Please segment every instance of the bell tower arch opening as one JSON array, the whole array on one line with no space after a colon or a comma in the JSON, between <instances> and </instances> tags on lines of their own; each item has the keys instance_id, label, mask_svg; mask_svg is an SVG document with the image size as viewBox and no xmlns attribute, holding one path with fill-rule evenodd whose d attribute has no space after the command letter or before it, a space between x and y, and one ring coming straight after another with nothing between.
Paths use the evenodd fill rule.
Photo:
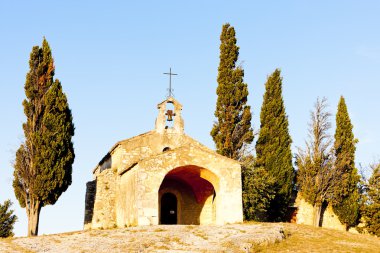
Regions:
<instances>
[{"instance_id":1,"label":"bell tower arch opening","mask_svg":"<svg viewBox=\"0 0 380 253\"><path fill-rule=\"evenodd\" d=\"M168 101L166 104L166 110L165 114L166 118L166 124L165 129L172 128L174 127L174 123L175 117L176 116L175 109L174 105L172 101Z\"/></svg>"},{"instance_id":2,"label":"bell tower arch opening","mask_svg":"<svg viewBox=\"0 0 380 253\"><path fill-rule=\"evenodd\" d=\"M192 224L196 225L205 224L213 224L216 220L216 210L217 194L219 187L218 177L210 171L204 168L192 165L188 165L175 168L167 173L159 189L159 218L160 216L159 224L184 224L188 225ZM176 217L176 223L173 222L175 215Z\"/></svg>"},{"instance_id":3,"label":"bell tower arch opening","mask_svg":"<svg viewBox=\"0 0 380 253\"><path fill-rule=\"evenodd\" d=\"M155 128L156 132L163 134L164 133L170 133L183 134L184 130L184 122L181 113L182 109L182 105L171 96L164 101L157 105L159 112L155 124Z\"/></svg>"}]
</instances>

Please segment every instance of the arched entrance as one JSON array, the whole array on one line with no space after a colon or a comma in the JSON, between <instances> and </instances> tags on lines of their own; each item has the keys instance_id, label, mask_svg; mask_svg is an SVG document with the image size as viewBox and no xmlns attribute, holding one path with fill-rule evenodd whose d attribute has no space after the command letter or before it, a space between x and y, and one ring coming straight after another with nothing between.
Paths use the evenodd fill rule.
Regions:
<instances>
[{"instance_id":1,"label":"arched entrance","mask_svg":"<svg viewBox=\"0 0 380 253\"><path fill-rule=\"evenodd\" d=\"M161 224L177 224L177 198L173 193L167 192L162 195L161 200L161 205L160 218Z\"/></svg>"},{"instance_id":2,"label":"arched entrance","mask_svg":"<svg viewBox=\"0 0 380 253\"><path fill-rule=\"evenodd\" d=\"M218 184L217 176L207 169L191 165L175 168L167 173L159 189L159 204L160 216L159 224L214 224L216 220L216 207ZM171 216L168 213L175 211L175 215Z\"/></svg>"}]
</instances>

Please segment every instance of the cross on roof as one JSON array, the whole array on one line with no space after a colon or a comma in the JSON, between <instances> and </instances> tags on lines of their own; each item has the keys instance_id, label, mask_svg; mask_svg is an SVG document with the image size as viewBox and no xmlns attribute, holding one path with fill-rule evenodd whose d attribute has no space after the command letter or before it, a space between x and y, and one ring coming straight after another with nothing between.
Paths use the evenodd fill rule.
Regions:
<instances>
[{"instance_id":1,"label":"cross on roof","mask_svg":"<svg viewBox=\"0 0 380 253\"><path fill-rule=\"evenodd\" d=\"M171 77L174 75L178 75L176 74L171 72L171 67L169 73L162 73L165 74L169 75L169 85L168 94L168 98L171 97L173 97L173 90L171 84Z\"/></svg>"}]
</instances>

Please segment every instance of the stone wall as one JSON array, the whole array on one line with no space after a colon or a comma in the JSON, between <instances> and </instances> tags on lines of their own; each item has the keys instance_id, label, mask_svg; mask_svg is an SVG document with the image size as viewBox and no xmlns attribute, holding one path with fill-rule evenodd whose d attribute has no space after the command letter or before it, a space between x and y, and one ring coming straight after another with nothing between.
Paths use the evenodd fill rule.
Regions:
<instances>
[{"instance_id":1,"label":"stone wall","mask_svg":"<svg viewBox=\"0 0 380 253\"><path fill-rule=\"evenodd\" d=\"M115 207L116 185L116 171L112 169L107 169L98 174L96 181L96 194L91 228L110 228L116 226L116 212Z\"/></svg>"},{"instance_id":2,"label":"stone wall","mask_svg":"<svg viewBox=\"0 0 380 253\"><path fill-rule=\"evenodd\" d=\"M191 175L197 177L199 181L187 182L193 189L178 186L173 189L179 192L178 199L182 201L179 223L186 224L222 224L242 222L241 177L240 163L219 155L188 137L184 137L186 145L165 151L161 151L158 155L145 156L152 152L151 148L145 146L153 141L153 136L143 136L147 139L141 141L139 145L135 144L128 146L130 153L125 150L125 145L118 145L111 153L111 159L104 160L111 168L102 171L96 170L94 174L97 182L91 226L87 225L84 227L98 228L134 226L141 225L154 225L159 224L160 200L160 187L168 173L177 168L185 168L183 173L189 173L194 167L196 172ZM205 180L215 188L212 192L199 193L199 187L195 187L191 184ZM131 158L137 157L140 152L140 159L131 165ZM202 201L193 197L202 195ZM168 147L174 147L169 143Z\"/></svg>"},{"instance_id":3,"label":"stone wall","mask_svg":"<svg viewBox=\"0 0 380 253\"><path fill-rule=\"evenodd\" d=\"M298 209L297 208L296 223L298 224L313 225L313 206L304 200L300 195L299 193L296 199L295 204L296 205ZM338 217L333 211L332 205L328 205L323 211L322 223L322 227L345 231L346 230L344 225L340 222Z\"/></svg>"},{"instance_id":4,"label":"stone wall","mask_svg":"<svg viewBox=\"0 0 380 253\"><path fill-rule=\"evenodd\" d=\"M94 207L96 192L96 187L97 183L96 180L92 180L94 181L87 182L86 187L85 205L84 224L84 229L88 229L91 228L93 216Z\"/></svg>"},{"instance_id":5,"label":"stone wall","mask_svg":"<svg viewBox=\"0 0 380 253\"><path fill-rule=\"evenodd\" d=\"M119 154L120 160L119 166L117 166L119 175L123 174L128 170L135 164L144 159L161 154L165 148L172 150L182 145L185 145L192 141L192 140L185 135L177 134L178 133L161 135L155 131L151 131L142 135L134 137L125 141L121 142L119 147L113 151L115 154Z\"/></svg>"},{"instance_id":6,"label":"stone wall","mask_svg":"<svg viewBox=\"0 0 380 253\"><path fill-rule=\"evenodd\" d=\"M116 197L116 205L117 223L117 227L134 226L138 225L137 221L138 217L137 209L138 201L136 197L137 186L136 181L136 172L137 174L136 168L132 168L132 169L120 176L120 178L118 181L118 189Z\"/></svg>"},{"instance_id":7,"label":"stone wall","mask_svg":"<svg viewBox=\"0 0 380 253\"><path fill-rule=\"evenodd\" d=\"M216 200L213 195L209 195L203 204L202 210L200 216L200 223L201 225L205 225L214 224L216 221Z\"/></svg>"},{"instance_id":8,"label":"stone wall","mask_svg":"<svg viewBox=\"0 0 380 253\"><path fill-rule=\"evenodd\" d=\"M329 204L326 209L323 215L323 218L322 227L326 228L330 228L338 230L345 231L346 230L346 226L341 223L338 217L334 212L332 206Z\"/></svg>"},{"instance_id":9,"label":"stone wall","mask_svg":"<svg viewBox=\"0 0 380 253\"><path fill-rule=\"evenodd\" d=\"M157 216L158 204L158 190L166 175L175 168L192 165L201 169L200 175L213 184L216 194L215 206L216 210L211 209L205 212L215 213L215 220L214 224L222 224L240 222L243 220L242 214L241 183L241 173L240 166L237 162L208 151L196 146L189 145L160 154L149 159L145 159L139 163L138 176L139 179L138 184L138 198L141 202L139 207L139 225L158 224Z\"/></svg>"}]
</instances>

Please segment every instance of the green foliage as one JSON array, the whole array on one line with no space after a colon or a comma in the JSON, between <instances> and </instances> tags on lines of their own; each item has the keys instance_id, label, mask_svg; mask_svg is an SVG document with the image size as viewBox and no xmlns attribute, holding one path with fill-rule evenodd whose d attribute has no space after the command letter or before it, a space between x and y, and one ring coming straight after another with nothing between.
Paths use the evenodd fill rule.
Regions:
<instances>
[{"instance_id":1,"label":"green foliage","mask_svg":"<svg viewBox=\"0 0 380 253\"><path fill-rule=\"evenodd\" d=\"M270 208L270 204L275 196L275 192L274 188L275 184L275 179L263 168L254 168L254 163L252 157L247 157L244 161L242 165L242 174L243 194L242 192L244 218L245 220L266 221L269 219L268 211Z\"/></svg>"},{"instance_id":2,"label":"green foliage","mask_svg":"<svg viewBox=\"0 0 380 253\"><path fill-rule=\"evenodd\" d=\"M220 61L218 69L218 85L216 93L218 97L216 106L215 115L218 121L214 123L211 135L216 145L217 151L220 154L235 159L241 159L241 151L245 144L250 144L253 140L253 131L251 127L251 117L250 106L246 105L248 94L247 84L243 82L244 72L240 66L236 66L236 61L238 60L239 48L236 44L235 31L233 27L228 24L224 24L220 38L221 42L220 49Z\"/></svg>"},{"instance_id":3,"label":"green foliage","mask_svg":"<svg viewBox=\"0 0 380 253\"><path fill-rule=\"evenodd\" d=\"M17 220L17 216L12 213L15 212L9 208L12 204L11 200L7 200L3 203L5 204L0 204L0 237L9 237L14 235L13 232L13 228L14 224Z\"/></svg>"},{"instance_id":4,"label":"green foliage","mask_svg":"<svg viewBox=\"0 0 380 253\"><path fill-rule=\"evenodd\" d=\"M352 192L342 199L340 203L333 205L333 209L335 214L337 214L338 217L341 222L347 226L347 228L356 226L359 222L360 206L360 195L358 190L354 189Z\"/></svg>"},{"instance_id":5,"label":"green foliage","mask_svg":"<svg viewBox=\"0 0 380 253\"><path fill-rule=\"evenodd\" d=\"M299 148L296 157L296 164L298 168L297 175L297 186L303 198L313 206L321 206L324 201L330 200L333 194L334 185L338 183L340 179L339 171L336 171L334 166L334 157L330 148L331 142L331 138L328 132L331 127L331 124L329 120L331 114L326 111L327 105L327 101L324 97L322 100L317 99L315 105L315 109L311 114L311 121L309 124L309 139L306 143L306 148L304 149Z\"/></svg>"},{"instance_id":6,"label":"green foliage","mask_svg":"<svg viewBox=\"0 0 380 253\"><path fill-rule=\"evenodd\" d=\"M34 176L34 172L30 170L30 155L27 149L26 145L22 144L19 148L16 153L16 157L14 165L14 175L13 186L15 195L18 200L21 207L25 208L28 200L27 195L25 190L30 189L29 185L31 185L33 176ZM29 193L32 194L32 192Z\"/></svg>"},{"instance_id":7,"label":"green foliage","mask_svg":"<svg viewBox=\"0 0 380 253\"><path fill-rule=\"evenodd\" d=\"M348 227L351 227L357 225L359 218L359 202L360 196L358 186L360 178L355 167L355 154L357 139L355 139L352 131L353 127L347 109L345 101L343 96L341 96L338 106L338 110L336 116L336 127L334 148L335 152L335 166L342 178L335 185L334 191L333 206L334 211L338 216L341 222Z\"/></svg>"},{"instance_id":8,"label":"green foliage","mask_svg":"<svg viewBox=\"0 0 380 253\"><path fill-rule=\"evenodd\" d=\"M380 236L380 164L377 164L374 169L371 177L368 182L367 196L368 198L366 205L364 205L362 212L362 216L365 223L365 229L371 234L375 235Z\"/></svg>"},{"instance_id":9,"label":"green foliage","mask_svg":"<svg viewBox=\"0 0 380 253\"><path fill-rule=\"evenodd\" d=\"M288 128L288 120L285 112L285 108L282 95L282 81L280 69L276 69L268 78L265 86L266 90L264 96L260 117L260 131L258 139L256 143L256 158L255 167L258 174L263 169L267 172L269 176L275 179L274 189L276 193L275 197L271 202L269 212L270 220L284 220L290 200L293 187L294 175L294 169L292 165L291 142L292 142Z\"/></svg>"},{"instance_id":10,"label":"green foliage","mask_svg":"<svg viewBox=\"0 0 380 253\"><path fill-rule=\"evenodd\" d=\"M16 158L14 166L14 181L13 183L15 194L20 203L21 207L26 207L29 219L32 210L38 210L38 217L40 208L46 205L54 204L72 182L72 164L74 161L74 151L71 139L74 134L74 128L71 111L68 104L66 96L63 92L61 84L57 79L53 79L55 69L50 47L45 37L41 48L37 46L33 47L30 57L29 64L30 69L26 76L25 89L26 98L23 102L24 110L26 117L26 121L23 125L25 140L16 153Z\"/></svg>"}]
</instances>

